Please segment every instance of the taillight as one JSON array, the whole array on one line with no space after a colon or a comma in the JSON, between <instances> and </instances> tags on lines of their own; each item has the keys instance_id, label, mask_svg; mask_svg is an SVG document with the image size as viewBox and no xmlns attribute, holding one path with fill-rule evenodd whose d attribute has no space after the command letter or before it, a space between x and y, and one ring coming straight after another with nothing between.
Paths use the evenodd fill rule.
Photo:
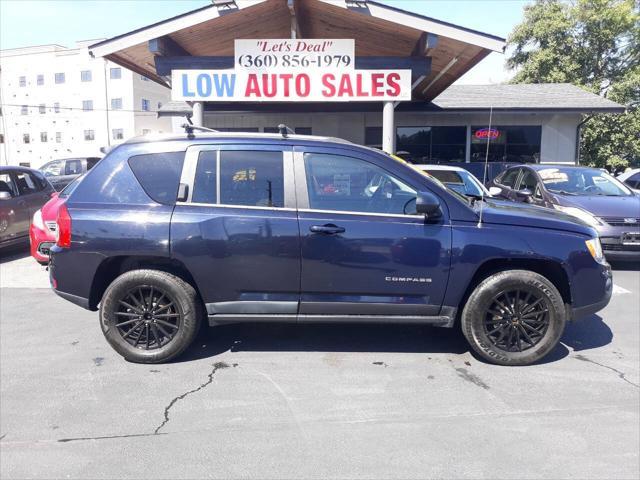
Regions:
<instances>
[{"instance_id":1,"label":"taillight","mask_svg":"<svg viewBox=\"0 0 640 480\"><path fill-rule=\"evenodd\" d=\"M56 243L59 247L66 248L70 248L71 244L71 218L65 204L62 204L58 210L56 224L57 222L56 239Z\"/></svg>"}]
</instances>

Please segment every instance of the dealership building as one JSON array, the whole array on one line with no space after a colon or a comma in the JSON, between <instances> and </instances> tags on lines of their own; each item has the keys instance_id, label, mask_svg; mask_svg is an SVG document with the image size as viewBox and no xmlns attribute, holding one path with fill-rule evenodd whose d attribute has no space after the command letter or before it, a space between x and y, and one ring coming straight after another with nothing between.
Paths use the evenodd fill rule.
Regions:
<instances>
[{"instance_id":1,"label":"dealership building","mask_svg":"<svg viewBox=\"0 0 640 480\"><path fill-rule=\"evenodd\" d=\"M414 162L427 163L484 161L488 149L489 161L577 163L580 126L595 113L622 113L625 107L569 84L453 85L458 79L492 52L504 52L505 39L368 0L212 0L211 5L89 46L92 56L102 57L172 89L172 101L162 106L161 115L191 114L192 123L221 131L274 132L279 124L285 124L298 133L339 137L361 144L379 147L390 152L405 152ZM184 119L174 118L174 129L179 129Z\"/></svg>"}]
</instances>

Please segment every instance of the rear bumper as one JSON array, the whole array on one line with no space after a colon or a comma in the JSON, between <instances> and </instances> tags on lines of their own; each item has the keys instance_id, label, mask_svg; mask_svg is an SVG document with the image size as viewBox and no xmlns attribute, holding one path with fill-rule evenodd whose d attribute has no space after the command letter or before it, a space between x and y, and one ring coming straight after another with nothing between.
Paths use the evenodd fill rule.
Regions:
<instances>
[{"instance_id":1,"label":"rear bumper","mask_svg":"<svg viewBox=\"0 0 640 480\"><path fill-rule=\"evenodd\" d=\"M42 264L47 264L49 261L49 250L55 243L55 238L54 238L46 232L37 228L32 224L29 231L30 249L31 256L37 261Z\"/></svg>"},{"instance_id":2,"label":"rear bumper","mask_svg":"<svg viewBox=\"0 0 640 480\"><path fill-rule=\"evenodd\" d=\"M55 288L53 290L57 295L66 300L85 309L90 310L89 303L89 299L74 295L60 291Z\"/></svg>"}]
</instances>

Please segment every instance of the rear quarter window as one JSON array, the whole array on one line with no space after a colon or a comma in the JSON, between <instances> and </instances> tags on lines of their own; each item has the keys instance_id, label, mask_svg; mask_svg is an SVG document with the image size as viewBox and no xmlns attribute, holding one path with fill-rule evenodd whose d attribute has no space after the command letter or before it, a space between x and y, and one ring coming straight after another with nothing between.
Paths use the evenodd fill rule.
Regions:
<instances>
[{"instance_id":1,"label":"rear quarter window","mask_svg":"<svg viewBox=\"0 0 640 480\"><path fill-rule=\"evenodd\" d=\"M138 155L129 158L128 163L136 178L148 196L158 203L167 204L172 204L175 202L184 160L185 152L171 152L169 153L159 153Z\"/></svg>"}]
</instances>

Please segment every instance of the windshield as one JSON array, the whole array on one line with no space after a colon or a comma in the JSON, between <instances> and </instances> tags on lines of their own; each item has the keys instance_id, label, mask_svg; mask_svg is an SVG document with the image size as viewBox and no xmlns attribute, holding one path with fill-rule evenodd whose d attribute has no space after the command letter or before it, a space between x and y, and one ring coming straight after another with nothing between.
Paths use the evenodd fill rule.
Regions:
<instances>
[{"instance_id":1,"label":"windshield","mask_svg":"<svg viewBox=\"0 0 640 480\"><path fill-rule=\"evenodd\" d=\"M426 172L442 182L449 188L463 195L479 197L486 194L477 180L470 173L465 171L445 170L431 170L427 169Z\"/></svg>"},{"instance_id":2,"label":"windshield","mask_svg":"<svg viewBox=\"0 0 640 480\"><path fill-rule=\"evenodd\" d=\"M593 196L627 196L631 195L631 191L620 182L608 174L600 170L587 168L554 167L539 170L538 173L547 190L553 193L568 195Z\"/></svg>"}]
</instances>

